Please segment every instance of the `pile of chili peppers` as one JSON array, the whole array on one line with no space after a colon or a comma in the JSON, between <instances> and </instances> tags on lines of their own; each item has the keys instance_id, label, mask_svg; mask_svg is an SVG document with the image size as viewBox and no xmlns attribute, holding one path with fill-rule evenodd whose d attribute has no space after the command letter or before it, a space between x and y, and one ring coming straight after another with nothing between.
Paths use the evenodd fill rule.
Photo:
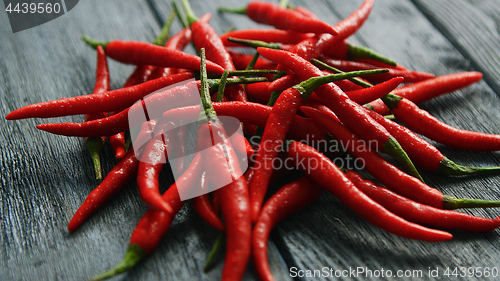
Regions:
<instances>
[{"instance_id":1,"label":"pile of chili peppers","mask_svg":"<svg viewBox=\"0 0 500 281\"><path fill-rule=\"evenodd\" d=\"M84 36L84 41L97 50L96 83L92 94L29 105L11 112L5 119L44 118L84 114L84 123L47 123L36 126L41 130L60 135L84 137L95 164L96 178L101 179L99 151L108 139L119 162L87 197L68 224L68 231L74 231L94 212L131 180L136 179L140 197L150 208L133 231L123 263L94 279L101 280L128 270L156 248L184 203L178 194L181 186L206 190L217 181L216 174L229 171L235 176L226 186L190 199L193 207L203 220L222 233L214 247L215 253L225 239L226 249L222 280L241 280L251 258L260 280L273 280L267 258L267 243L271 231L277 223L316 200L325 189L367 221L393 234L409 238L435 242L452 239L452 235L443 229L460 229L477 232L490 231L500 227L500 218L485 218L454 211L459 208L500 206L500 201L454 198L424 183L417 169L453 176L462 176L499 172L500 167L467 167L456 164L418 134L454 148L482 151L500 151L500 136L452 128L415 105L480 81L482 75L476 71L437 76L407 69L388 58L369 49L351 44L347 41L365 22L374 4L374 0L367 0L347 18L333 25L322 21L304 7L292 7L285 1L278 3L255 1L240 9L220 8L221 12L234 12L247 15L250 19L275 28L235 30L219 36L210 25L210 13L197 18L187 0L182 0L183 10L174 2L174 10L186 28L170 36L169 29L175 13L171 14L161 33L153 43L115 40L103 43ZM178 163L169 167L183 174L162 195L159 180L168 157L167 148L185 152L187 131L171 129L171 115L199 115L201 107L188 103L193 88L200 91L205 122L199 125L198 132L221 139L199 138L196 144L200 149L223 143L207 155L196 154L190 163ZM110 90L107 58L137 66L121 89ZM246 137L244 145L231 144L217 116L230 116L240 120ZM153 102L162 108L163 116L150 116L143 124L130 124L128 113L141 109L146 102ZM363 169L374 178L366 179L357 171L338 167L333 159L347 156L364 162ZM301 169L301 175L272 193L267 187ZM249 167L245 172L235 159L236 152L243 152L249 158ZM141 129L132 147L128 130L135 125L141 125ZM191 42L201 55L190 54L182 51ZM274 161L298 164L281 169L273 168ZM318 143L325 143L343 148L334 153ZM160 89L185 81L183 85L164 90ZM391 157L402 165L394 164L386 158ZM257 137L261 143L251 143Z\"/></svg>"}]
</instances>

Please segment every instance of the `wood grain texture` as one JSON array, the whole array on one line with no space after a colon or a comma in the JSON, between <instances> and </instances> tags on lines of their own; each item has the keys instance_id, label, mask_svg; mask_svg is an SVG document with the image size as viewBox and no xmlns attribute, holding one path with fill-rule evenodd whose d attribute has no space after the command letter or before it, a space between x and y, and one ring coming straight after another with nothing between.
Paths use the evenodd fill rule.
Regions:
<instances>
[{"instance_id":1,"label":"wood grain texture","mask_svg":"<svg viewBox=\"0 0 500 281\"><path fill-rule=\"evenodd\" d=\"M35 130L35 125L46 121L35 119L8 122L0 117L1 212L1 256L0 280L84 280L112 267L122 259L130 234L146 208L140 201L134 183L129 184L121 194L109 202L72 235L66 231L66 224L86 196L97 184L93 179L92 166L81 139L55 136ZM374 49L393 58L406 67L439 75L467 70L484 71L485 80L468 88L423 104L423 108L450 124L462 128L499 134L500 106L498 81L498 15L495 1L463 0L457 1L388 0L376 2L371 17L351 41ZM161 0L139 1L87 1L81 2L66 15L34 29L12 34L5 13L0 12L0 101L0 116L4 116L14 109L32 103L88 93L92 88L94 79L95 53L81 42L80 35L86 34L97 39L118 39L152 41L171 9L170 1ZM290 267L311 271L325 267L341 270L360 267L371 270L422 270L425 280L429 269L439 268L442 281L444 268L457 266L500 267L500 241L499 230L483 234L452 231L456 239L443 243L427 243L396 237L368 224L327 193L319 200L299 213L282 222L273 233L270 248L271 267L278 280L288 280ZM202 270L206 256L218 234L198 218L190 206L185 206L157 250L133 270L115 280L219 280L223 260L220 255L216 267L206 275ZM457 197L500 199L499 176L463 178L449 178L423 173L427 183ZM217 14L218 6L241 7L250 1L230 0L212 1L190 0L196 14L213 13L212 25L221 34L233 25L238 29L260 26L240 15ZM293 0L290 4L306 6L324 20L333 23L351 13L363 1L337 0ZM475 153L438 146L450 158L461 164L475 166L500 165L500 153ZM119 88L133 68L110 61L112 88ZM104 172L109 171L116 162L108 148L103 153ZM498 210L472 210L468 212L489 217L498 217ZM83 121L81 116L54 119L54 121ZM245 280L256 280L250 265ZM305 278L301 280L333 280L337 278ZM394 279L372 277L359 279L378 280ZM180 24L174 23L173 31L180 30ZM415 280L419 278L398 278L398 280ZM161 184L169 185L164 178Z\"/></svg>"}]
</instances>

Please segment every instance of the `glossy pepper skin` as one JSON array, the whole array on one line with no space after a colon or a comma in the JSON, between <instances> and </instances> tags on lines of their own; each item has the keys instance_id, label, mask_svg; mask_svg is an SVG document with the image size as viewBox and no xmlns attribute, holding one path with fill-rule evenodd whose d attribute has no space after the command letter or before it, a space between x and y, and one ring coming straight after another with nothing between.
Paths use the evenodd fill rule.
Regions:
<instances>
[{"instance_id":1,"label":"glossy pepper skin","mask_svg":"<svg viewBox=\"0 0 500 281\"><path fill-rule=\"evenodd\" d=\"M335 35L338 33L336 29L330 25L322 21L315 18L310 18L305 16L299 12L288 9L274 3L259 1L251 1L244 9L232 10L241 13L246 13L247 16L255 22L274 26L278 29L287 30L291 30L303 33L327 33ZM223 11L231 11L231 9L219 9Z\"/></svg>"},{"instance_id":2,"label":"glossy pepper skin","mask_svg":"<svg viewBox=\"0 0 500 281\"><path fill-rule=\"evenodd\" d=\"M365 140L373 140L369 143L374 148L385 152L392 156L407 167L414 175L420 178L420 176L413 164L397 141L386 129L371 118L364 110L364 108L349 98L338 86L333 83L328 83L318 87L315 92L323 101L328 107L332 109L345 126ZM306 60L296 54L284 51L265 48L258 48L257 50L260 54L269 59L290 69L303 80L315 77L323 76L323 72Z\"/></svg>"},{"instance_id":3,"label":"glossy pepper skin","mask_svg":"<svg viewBox=\"0 0 500 281\"><path fill-rule=\"evenodd\" d=\"M106 176L102 182L90 193L71 219L67 227L70 232L74 231L93 213L119 191L129 182L135 177L139 163L139 161L136 157L133 149L130 149L124 158L117 164L113 168Z\"/></svg>"},{"instance_id":4,"label":"glossy pepper skin","mask_svg":"<svg viewBox=\"0 0 500 281\"><path fill-rule=\"evenodd\" d=\"M482 73L471 71L473 72L462 72L438 76L434 78L403 86L394 90L392 94L409 99L410 100L417 104L454 91L468 86L482 79ZM379 99L369 103L369 107L375 111L383 115L390 114L389 110L382 100Z\"/></svg>"},{"instance_id":5,"label":"glossy pepper skin","mask_svg":"<svg viewBox=\"0 0 500 281\"><path fill-rule=\"evenodd\" d=\"M405 98L394 96L389 102L391 111L398 120L414 132L421 134L435 141L455 148L480 151L496 151L500 150L500 135L496 134L490 134L459 129L451 126L440 121L425 110L419 108L416 104Z\"/></svg>"},{"instance_id":6,"label":"glossy pepper skin","mask_svg":"<svg viewBox=\"0 0 500 281\"><path fill-rule=\"evenodd\" d=\"M260 280L274 280L268 263L267 250L268 239L272 229L281 221L292 214L299 211L311 203L318 198L322 191L307 175L293 182L282 187L270 198L266 202L254 226L252 233L252 257L254 265Z\"/></svg>"},{"instance_id":7,"label":"glossy pepper skin","mask_svg":"<svg viewBox=\"0 0 500 281\"><path fill-rule=\"evenodd\" d=\"M345 205L367 221L389 232L407 238L435 242L449 240L453 237L450 233L421 226L410 222L392 213L371 199L362 192L346 177L344 173L325 156L309 146L294 141L288 146L287 155L295 163L297 163L297 167L305 172L322 188L331 193ZM315 167L308 166L304 163L314 163Z\"/></svg>"},{"instance_id":8,"label":"glossy pepper skin","mask_svg":"<svg viewBox=\"0 0 500 281\"><path fill-rule=\"evenodd\" d=\"M201 189L205 182L201 181L203 172L201 162L201 154L194 158L189 167L178 180L177 183L172 184L168 190L162 195L162 199L172 207L172 212L166 212L156 209L149 209L140 220L132 233L125 257L121 263L111 270L93 278L92 280L103 280L119 274L131 269L145 257L150 254L156 249L164 235L167 233L176 215L185 203L179 197L178 186L188 186Z\"/></svg>"},{"instance_id":9,"label":"glossy pepper skin","mask_svg":"<svg viewBox=\"0 0 500 281\"><path fill-rule=\"evenodd\" d=\"M397 215L403 218L416 223L442 228L459 229L475 232L484 232L493 230L500 227L500 218L494 219L479 217L455 211L445 210L439 209L413 201L397 194L383 187L377 185L373 182L362 178L360 175L353 171L348 171L346 175L359 189L369 197Z\"/></svg>"},{"instance_id":10,"label":"glossy pepper skin","mask_svg":"<svg viewBox=\"0 0 500 281\"><path fill-rule=\"evenodd\" d=\"M88 95L66 98L29 105L15 110L5 117L10 120L29 118L45 118L65 116L69 115L86 114L100 112L108 112L122 110L130 106L143 97L165 87L193 78L193 74L189 72L183 72L143 83L138 85L106 92L98 95Z\"/></svg>"},{"instance_id":11,"label":"glossy pepper skin","mask_svg":"<svg viewBox=\"0 0 500 281\"><path fill-rule=\"evenodd\" d=\"M444 195L438 190L428 186L416 178L405 173L389 162L368 146L366 142L361 139L350 130L336 120L335 114L327 108L320 110L304 107L300 109L333 135L334 138L343 143L348 152L358 159L362 159L366 170L384 184L399 194L425 204L439 208L444 208Z\"/></svg>"}]
</instances>

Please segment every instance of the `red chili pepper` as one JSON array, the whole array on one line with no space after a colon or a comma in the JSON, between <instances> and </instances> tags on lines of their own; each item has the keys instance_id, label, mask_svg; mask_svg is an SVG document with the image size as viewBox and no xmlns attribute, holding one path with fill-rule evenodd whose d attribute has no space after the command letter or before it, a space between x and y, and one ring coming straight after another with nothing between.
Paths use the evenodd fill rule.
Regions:
<instances>
[{"instance_id":1,"label":"red chili pepper","mask_svg":"<svg viewBox=\"0 0 500 281\"><path fill-rule=\"evenodd\" d=\"M316 47L319 51L319 53L324 53L327 49L331 48L335 48L336 45L344 40L353 34L361 27L368 17L374 5L374 0L365 0L359 8L357 9L346 18L336 23L334 27L338 32L338 36L333 36L329 34L322 34L317 42Z\"/></svg>"},{"instance_id":2,"label":"red chili pepper","mask_svg":"<svg viewBox=\"0 0 500 281\"><path fill-rule=\"evenodd\" d=\"M259 82L261 83L248 84L246 87L247 96L250 102L253 102L263 104L267 104L271 95L271 90L267 87L269 86L271 82Z\"/></svg>"},{"instance_id":3,"label":"red chili pepper","mask_svg":"<svg viewBox=\"0 0 500 281\"><path fill-rule=\"evenodd\" d=\"M375 201L397 215L403 218L416 223L443 228L460 229L475 232L481 232L490 231L500 227L500 217L496 219L491 219L474 216L454 211L439 209L416 202L399 195L383 187L376 185L374 182L364 179L357 173L349 170L346 175L362 192Z\"/></svg>"},{"instance_id":4,"label":"red chili pepper","mask_svg":"<svg viewBox=\"0 0 500 281\"><path fill-rule=\"evenodd\" d=\"M367 109L367 111L373 119L386 128L400 143L414 163L419 167L431 172L436 172L448 175L471 175L492 173L500 171L500 167L469 167L458 165L446 157L434 146L418 136L406 127L402 126L397 123L390 120L373 111Z\"/></svg>"},{"instance_id":5,"label":"red chili pepper","mask_svg":"<svg viewBox=\"0 0 500 281\"><path fill-rule=\"evenodd\" d=\"M379 84L373 86L369 88L365 88L358 90L351 91L347 91L346 94L350 99L360 104L365 104L382 97L386 95L395 89L397 89L397 86L405 80L401 77L394 77L394 78ZM389 131L391 134L393 133Z\"/></svg>"},{"instance_id":6,"label":"red chili pepper","mask_svg":"<svg viewBox=\"0 0 500 281\"><path fill-rule=\"evenodd\" d=\"M399 88L392 92L395 95L406 98L418 104L436 97L468 86L482 79L482 74L478 72L461 72L459 73L451 74L439 76L435 78L404 86ZM377 100L369 104L375 111L383 115L389 114L389 110L382 100Z\"/></svg>"},{"instance_id":7,"label":"red chili pepper","mask_svg":"<svg viewBox=\"0 0 500 281\"><path fill-rule=\"evenodd\" d=\"M191 202L194 209L201 218L211 226L217 230L224 231L224 225L218 216L209 198L208 194L204 194L199 196L198 196L191 199Z\"/></svg>"},{"instance_id":8,"label":"red chili pepper","mask_svg":"<svg viewBox=\"0 0 500 281\"><path fill-rule=\"evenodd\" d=\"M157 132L153 139L149 141L141 157L138 169L137 178L137 184L140 196L144 203L153 208L167 212L173 212L172 208L161 197L159 185L159 175L163 167L167 161L167 151L174 136L169 131L176 125L172 123L162 123L161 125L157 124L156 128Z\"/></svg>"},{"instance_id":9,"label":"red chili pepper","mask_svg":"<svg viewBox=\"0 0 500 281\"><path fill-rule=\"evenodd\" d=\"M376 83L383 82L395 77L404 77L406 83L413 83L422 81L430 79L435 77L435 75L428 73L421 72L409 70L402 70L389 68L389 72L382 74L367 76L365 79L372 83ZM325 63L338 69L345 72L350 71L363 70L374 69L378 69L378 67L364 63L351 61L334 59L323 56L320 56L320 60Z\"/></svg>"},{"instance_id":10,"label":"red chili pepper","mask_svg":"<svg viewBox=\"0 0 500 281\"><path fill-rule=\"evenodd\" d=\"M178 50L183 50L191 41L191 37L192 33L190 27L186 27L174 35L166 42L165 47L168 48ZM160 77L169 75L177 72L178 69L170 67L169 68L161 67L157 67L151 75L151 79L159 78ZM211 18L211 14L207 13L200 17L200 21L209 22Z\"/></svg>"},{"instance_id":11,"label":"red chili pepper","mask_svg":"<svg viewBox=\"0 0 500 281\"><path fill-rule=\"evenodd\" d=\"M93 93L93 95L98 95L104 92L109 91L110 87L110 76L107 62L106 55L102 47L97 49L96 77ZM99 153L103 146L105 141L105 137L94 137L92 138L84 138L84 139L93 162L96 178L96 179L101 180L102 176L101 166ZM99 112L101 113L86 114L84 117L84 122L99 119L107 116L107 113Z\"/></svg>"},{"instance_id":12,"label":"red chili pepper","mask_svg":"<svg viewBox=\"0 0 500 281\"><path fill-rule=\"evenodd\" d=\"M237 30L229 32L220 36L223 43L226 47L240 47L241 45L237 43L227 40L229 37L234 38L250 40L257 40L270 43L292 44L296 44L305 39L311 37L309 34L301 33L290 30L274 29L246 29L244 30Z\"/></svg>"},{"instance_id":13,"label":"red chili pepper","mask_svg":"<svg viewBox=\"0 0 500 281\"><path fill-rule=\"evenodd\" d=\"M12 120L28 118L44 118L101 112L109 112L118 110L122 110L130 106L145 96L153 92L171 85L193 78L193 74L189 72L185 72L161 78L134 86L115 90L103 93L99 95L89 95L72 97L29 105L15 110L6 116L6 120Z\"/></svg>"},{"instance_id":14,"label":"red chili pepper","mask_svg":"<svg viewBox=\"0 0 500 281\"><path fill-rule=\"evenodd\" d=\"M391 111L397 119L410 129L431 139L438 142L455 148L480 151L495 151L500 150L500 135L493 134L489 134L458 129L448 125L440 121L436 118L407 99L393 95L384 97L386 103L391 109Z\"/></svg>"},{"instance_id":15,"label":"red chili pepper","mask_svg":"<svg viewBox=\"0 0 500 281\"><path fill-rule=\"evenodd\" d=\"M308 146L298 142L294 141L288 146L287 155L290 160L297 164L298 167L305 172L321 187L331 193L345 205L351 209L357 214L371 223L391 233L408 238L434 242L448 240L452 238L451 234L447 232L427 228L414 223L409 222L389 211L371 199L362 192L346 177L344 173L327 158L323 154Z\"/></svg>"},{"instance_id":16,"label":"red chili pepper","mask_svg":"<svg viewBox=\"0 0 500 281\"><path fill-rule=\"evenodd\" d=\"M181 51L167 48L149 43L136 41L128 41L114 40L107 42L99 42L86 37L83 37L84 41L92 47L99 45L103 46L108 56L117 61L128 64L141 65L153 65L159 67L169 67L184 68L192 70L198 70L201 61L200 57ZM222 67L208 60L207 67L208 72L218 74L222 74L224 70Z\"/></svg>"},{"instance_id":17,"label":"red chili pepper","mask_svg":"<svg viewBox=\"0 0 500 281\"><path fill-rule=\"evenodd\" d=\"M364 111L363 107L351 100L339 87L332 83L328 83L317 88L315 92L323 101L328 107L332 109L341 121L351 130L366 140L372 140L370 145L389 154L405 165L415 176L420 177L418 172L406 154L397 141L390 134L385 128L376 122ZM277 63L289 68L302 79L308 79L312 77L319 77L323 75L323 72L313 65L296 54L284 51L262 48L257 48L258 52L265 57Z\"/></svg>"},{"instance_id":18,"label":"red chili pepper","mask_svg":"<svg viewBox=\"0 0 500 281\"><path fill-rule=\"evenodd\" d=\"M136 139L136 142L134 146L137 150L130 149L126 156L108 173L104 179L88 196L73 216L68 225L68 231L75 231L84 221L87 218L115 194L136 175L139 161L135 155L141 153L143 149L143 144L147 143L152 138L152 134L156 121L152 120L144 123Z\"/></svg>"},{"instance_id":19,"label":"red chili pepper","mask_svg":"<svg viewBox=\"0 0 500 281\"><path fill-rule=\"evenodd\" d=\"M332 111L325 107L320 110L304 107L301 110L320 124L341 143L342 147L355 157L362 160L365 169L383 184L399 194L416 201L427 205L442 209L451 209L475 207L488 207L499 205L500 202L483 200L467 199L457 199L448 195L444 195L438 190L429 186L417 179L403 172L389 162L384 158L374 151L362 140L338 121Z\"/></svg>"},{"instance_id":20,"label":"red chili pepper","mask_svg":"<svg viewBox=\"0 0 500 281\"><path fill-rule=\"evenodd\" d=\"M280 95L272 108L272 111L266 123L260 145L255 157L256 169L254 177L250 185L250 190L252 214L252 218L254 222L257 220L267 189L271 175L273 170L272 163L280 150L284 139L290 128L291 122L296 114L300 106L302 106L314 89L323 84L330 82L335 79L328 79L328 77L335 77L339 80L348 78L347 73L328 76L321 76L307 80L295 87L289 88Z\"/></svg>"},{"instance_id":21,"label":"red chili pepper","mask_svg":"<svg viewBox=\"0 0 500 281\"><path fill-rule=\"evenodd\" d=\"M281 187L264 205L252 232L252 257L254 265L260 280L274 280L271 272L269 268L267 253L267 246L270 233L273 228L281 221L292 214L302 209L317 199L322 191L307 175L300 179Z\"/></svg>"},{"instance_id":22,"label":"red chili pepper","mask_svg":"<svg viewBox=\"0 0 500 281\"><path fill-rule=\"evenodd\" d=\"M153 252L169 229L176 215L182 207L184 203L179 197L178 186L191 186L194 188L200 188L203 184L200 179L202 174L201 155L197 155L193 160L190 166L180 178L163 194L162 199L172 207L173 211L168 213L155 209L149 209L139 222L133 232L131 236L128 248L123 261L111 270L96 277L92 280L103 280L115 276L132 268L147 255Z\"/></svg>"},{"instance_id":23,"label":"red chili pepper","mask_svg":"<svg viewBox=\"0 0 500 281\"><path fill-rule=\"evenodd\" d=\"M55 134L70 136L105 136L129 129L128 109L117 114L101 120L92 121L84 123L50 123L37 125L37 128ZM260 104L247 102L226 102L212 104L220 116L231 116L236 118L245 123L253 124L264 128L272 108L268 106ZM289 132L288 137L292 139L311 141L325 139L325 132L308 119L295 115L292 125L295 129ZM192 114L199 114L199 107L186 107L185 110L189 111L188 116L193 116ZM178 116L181 117L180 112Z\"/></svg>"},{"instance_id":24,"label":"red chili pepper","mask_svg":"<svg viewBox=\"0 0 500 281\"><path fill-rule=\"evenodd\" d=\"M130 181L135 176L139 162L136 157L133 149L130 149L126 156L117 164L113 168L106 176L102 182L91 192L73 216L68 225L68 231L75 231L84 221L87 218L93 213Z\"/></svg>"},{"instance_id":25,"label":"red chili pepper","mask_svg":"<svg viewBox=\"0 0 500 281\"><path fill-rule=\"evenodd\" d=\"M303 33L328 33L334 35L338 33L336 29L330 25L320 20L305 17L304 15L296 11L290 10L270 2L252 1L244 8L239 9L219 8L220 11L235 13L245 14L255 22L274 26L279 29L286 30L291 30Z\"/></svg>"}]
</instances>

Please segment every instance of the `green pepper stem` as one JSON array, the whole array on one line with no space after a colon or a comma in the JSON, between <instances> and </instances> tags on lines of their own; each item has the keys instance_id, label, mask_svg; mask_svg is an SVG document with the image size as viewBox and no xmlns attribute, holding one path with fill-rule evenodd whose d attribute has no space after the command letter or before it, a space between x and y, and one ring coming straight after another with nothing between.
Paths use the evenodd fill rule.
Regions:
<instances>
[{"instance_id":1,"label":"green pepper stem","mask_svg":"<svg viewBox=\"0 0 500 281\"><path fill-rule=\"evenodd\" d=\"M402 97L390 93L385 96L381 98L385 105L390 109L396 108L398 105L399 101L403 99Z\"/></svg>"},{"instance_id":2,"label":"green pepper stem","mask_svg":"<svg viewBox=\"0 0 500 281\"><path fill-rule=\"evenodd\" d=\"M458 199L452 196L444 195L443 202L443 209L453 210L461 208L487 208L500 207L500 201L489 200L473 199L464 199L462 198Z\"/></svg>"},{"instance_id":3,"label":"green pepper stem","mask_svg":"<svg viewBox=\"0 0 500 281\"><path fill-rule=\"evenodd\" d=\"M200 71L201 95L201 103L203 107L204 111L205 114L209 121L215 121L218 119L214 109L211 102L211 99L209 91L209 87L206 68L206 62L205 49L203 48L202 47L200 51L201 55L201 67Z\"/></svg>"},{"instance_id":4,"label":"green pepper stem","mask_svg":"<svg viewBox=\"0 0 500 281\"><path fill-rule=\"evenodd\" d=\"M251 78L244 77L241 77L237 78L230 78L226 79L226 87L233 86L239 84L248 84L268 81L266 77L249 77ZM208 79L207 82L210 88L218 87L221 82L221 79Z\"/></svg>"},{"instance_id":5,"label":"green pepper stem","mask_svg":"<svg viewBox=\"0 0 500 281\"><path fill-rule=\"evenodd\" d=\"M300 91L304 98L307 99L312 92L318 87L322 85L327 83L346 79L359 76L363 76L380 74L388 72L388 69L375 69L371 70L365 70L348 72L344 72L336 74L314 77L310 78L292 87Z\"/></svg>"},{"instance_id":6,"label":"green pepper stem","mask_svg":"<svg viewBox=\"0 0 500 281\"><path fill-rule=\"evenodd\" d=\"M133 245L129 245L123 261L114 268L95 277L90 280L93 281L104 280L115 276L129 270L135 266L147 253L136 244L131 244Z\"/></svg>"},{"instance_id":7,"label":"green pepper stem","mask_svg":"<svg viewBox=\"0 0 500 281\"><path fill-rule=\"evenodd\" d=\"M354 45L350 44L347 44L348 52L348 59L352 60L356 59L367 58L384 63L391 66L397 66L397 62L383 55L378 53L375 51L368 48Z\"/></svg>"},{"instance_id":8,"label":"green pepper stem","mask_svg":"<svg viewBox=\"0 0 500 281\"><path fill-rule=\"evenodd\" d=\"M224 232L220 232L208 256L204 267L204 271L205 273L209 271L212 268L216 255L221 251L224 239Z\"/></svg>"},{"instance_id":9,"label":"green pepper stem","mask_svg":"<svg viewBox=\"0 0 500 281\"><path fill-rule=\"evenodd\" d=\"M344 72L319 60L317 59L312 59L311 61L315 64L319 66L323 67L330 71L334 73L344 73ZM348 80L356 84L365 88L368 88L373 86L373 85L360 79L353 77L355 78L349 78Z\"/></svg>"},{"instance_id":10,"label":"green pepper stem","mask_svg":"<svg viewBox=\"0 0 500 281\"><path fill-rule=\"evenodd\" d=\"M92 138L87 138L85 142L86 142L87 147L93 163L95 174L97 180L102 180L102 171L100 157L100 152L103 146L104 142L102 138L100 137L90 137Z\"/></svg>"},{"instance_id":11,"label":"green pepper stem","mask_svg":"<svg viewBox=\"0 0 500 281\"><path fill-rule=\"evenodd\" d=\"M189 26L195 22L199 20L199 19L195 14L189 2L189 0L181 0L181 2L184 8Z\"/></svg>"},{"instance_id":12,"label":"green pepper stem","mask_svg":"<svg viewBox=\"0 0 500 281\"><path fill-rule=\"evenodd\" d=\"M237 14L246 15L246 11L247 7L238 8L220 7L218 9L219 12L223 12Z\"/></svg>"},{"instance_id":13,"label":"green pepper stem","mask_svg":"<svg viewBox=\"0 0 500 281\"><path fill-rule=\"evenodd\" d=\"M95 40L85 35L84 34L81 38L86 44L95 49L97 49L97 46L102 46L105 50L108 43L109 45L109 41L101 41Z\"/></svg>"},{"instance_id":14,"label":"green pepper stem","mask_svg":"<svg viewBox=\"0 0 500 281\"><path fill-rule=\"evenodd\" d=\"M289 1L290 0L280 0L279 2L279 6L285 8L287 8Z\"/></svg>"},{"instance_id":15,"label":"green pepper stem","mask_svg":"<svg viewBox=\"0 0 500 281\"><path fill-rule=\"evenodd\" d=\"M395 138L391 136L386 142L383 146L383 151L393 157L407 168L410 170L411 174L423 182L424 182L423 178L421 176L407 154L396 139Z\"/></svg>"},{"instance_id":16,"label":"green pepper stem","mask_svg":"<svg viewBox=\"0 0 500 281\"><path fill-rule=\"evenodd\" d=\"M174 12L178 15L177 16L181 22L181 23L184 28L189 27L189 24L186 17L184 17L178 4L175 0L173 0L172 3Z\"/></svg>"},{"instance_id":17,"label":"green pepper stem","mask_svg":"<svg viewBox=\"0 0 500 281\"><path fill-rule=\"evenodd\" d=\"M258 40L252 40L229 37L227 39L228 41L238 43L246 46L255 48L262 47L273 49L281 49L282 45L281 43L270 43Z\"/></svg>"},{"instance_id":18,"label":"green pepper stem","mask_svg":"<svg viewBox=\"0 0 500 281\"><path fill-rule=\"evenodd\" d=\"M257 52L256 51L251 60L246 67L245 70L254 70L256 64L260 56L261 55Z\"/></svg>"},{"instance_id":19,"label":"green pepper stem","mask_svg":"<svg viewBox=\"0 0 500 281\"><path fill-rule=\"evenodd\" d=\"M500 172L500 166L490 167L470 167L459 165L455 163L446 157L440 162L438 169L435 171L438 173L453 176L476 175L496 173Z\"/></svg>"},{"instance_id":20,"label":"green pepper stem","mask_svg":"<svg viewBox=\"0 0 500 281\"><path fill-rule=\"evenodd\" d=\"M229 72L228 70L224 70L223 74L220 80L219 86L217 91L216 102L222 102L223 100L224 92L228 76Z\"/></svg>"},{"instance_id":21,"label":"green pepper stem","mask_svg":"<svg viewBox=\"0 0 500 281\"><path fill-rule=\"evenodd\" d=\"M282 75L286 75L286 71L275 70L269 69L259 69L255 70L253 69L247 69L245 70L233 70L228 73L231 76L251 76L256 75L254 76L261 75L275 74Z\"/></svg>"},{"instance_id":22,"label":"green pepper stem","mask_svg":"<svg viewBox=\"0 0 500 281\"><path fill-rule=\"evenodd\" d=\"M164 46L170 37L170 29L172 24L175 17L176 16L175 11L172 10L162 28L159 34L152 43L156 45L163 46Z\"/></svg>"}]
</instances>

